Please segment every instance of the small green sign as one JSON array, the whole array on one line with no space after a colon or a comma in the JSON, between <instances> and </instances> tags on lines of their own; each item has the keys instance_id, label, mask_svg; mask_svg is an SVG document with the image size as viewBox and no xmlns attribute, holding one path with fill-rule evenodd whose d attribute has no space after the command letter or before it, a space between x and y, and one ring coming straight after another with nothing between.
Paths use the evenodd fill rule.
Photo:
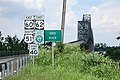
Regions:
<instances>
[{"instance_id":1,"label":"small green sign","mask_svg":"<svg viewBox=\"0 0 120 80\"><path fill-rule=\"evenodd\" d=\"M62 31L60 30L45 30L45 41L54 42L61 42L62 40Z\"/></svg>"},{"instance_id":2,"label":"small green sign","mask_svg":"<svg viewBox=\"0 0 120 80\"><path fill-rule=\"evenodd\" d=\"M43 41L43 37L41 35L37 35L39 36L36 36L36 42L37 42L41 43Z\"/></svg>"},{"instance_id":3,"label":"small green sign","mask_svg":"<svg viewBox=\"0 0 120 80\"><path fill-rule=\"evenodd\" d=\"M35 36L34 40L35 38L35 42L36 44L40 43L44 43L44 30L35 30Z\"/></svg>"}]
</instances>

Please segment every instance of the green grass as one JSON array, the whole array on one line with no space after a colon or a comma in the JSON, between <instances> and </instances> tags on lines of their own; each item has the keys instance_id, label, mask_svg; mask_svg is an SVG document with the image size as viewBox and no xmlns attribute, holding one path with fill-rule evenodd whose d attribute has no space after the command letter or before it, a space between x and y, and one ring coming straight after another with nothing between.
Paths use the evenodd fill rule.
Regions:
<instances>
[{"instance_id":1,"label":"green grass","mask_svg":"<svg viewBox=\"0 0 120 80\"><path fill-rule=\"evenodd\" d=\"M102 56L104 55L90 53L83 51L80 50L78 46L79 45L72 45L68 44L70 45L65 45L65 51L64 49L63 53L58 52L57 48L55 48L55 66L52 66L51 63L51 50L50 46L48 50L43 47L40 48L40 50L39 54L35 59L35 65L33 66L31 62L29 64L24 70L17 74L16 74L13 76L6 78L6 80L120 80L120 70L117 66L113 64L95 63L94 64L93 60L100 61L110 61L112 60L107 57Z\"/></svg>"}]
</instances>

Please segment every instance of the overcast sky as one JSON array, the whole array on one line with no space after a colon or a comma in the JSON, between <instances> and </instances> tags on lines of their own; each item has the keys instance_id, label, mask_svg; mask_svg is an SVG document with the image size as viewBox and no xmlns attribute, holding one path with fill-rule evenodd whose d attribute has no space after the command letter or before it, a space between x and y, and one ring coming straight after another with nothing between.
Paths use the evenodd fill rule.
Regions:
<instances>
[{"instance_id":1,"label":"overcast sky","mask_svg":"<svg viewBox=\"0 0 120 80\"><path fill-rule=\"evenodd\" d=\"M82 19L83 14L90 13L92 17L92 26L94 37L95 43L100 43L98 42L105 43L106 43L111 46L114 45L118 45L120 42L120 41L117 41L116 38L120 33L120 0L67 0L67 10L65 28L65 42L68 42L77 40L77 21L81 21ZM24 18L25 16L36 15L45 15L45 29L60 29L61 20L62 6L62 1L64 0L0 0L0 31L2 31L3 36L9 35L13 36L16 34L21 39L23 38L24 30L24 24L23 26Z\"/></svg>"}]
</instances>

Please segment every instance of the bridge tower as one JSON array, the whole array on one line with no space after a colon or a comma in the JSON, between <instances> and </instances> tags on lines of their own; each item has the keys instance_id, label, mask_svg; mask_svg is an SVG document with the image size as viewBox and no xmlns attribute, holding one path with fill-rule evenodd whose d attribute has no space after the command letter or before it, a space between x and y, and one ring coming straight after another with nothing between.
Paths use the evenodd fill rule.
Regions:
<instances>
[{"instance_id":1,"label":"bridge tower","mask_svg":"<svg viewBox=\"0 0 120 80\"><path fill-rule=\"evenodd\" d=\"M94 50L94 43L93 32L91 26L91 15L89 14L84 14L83 16L83 20L82 21L78 21L78 35L77 39L80 41L82 41L84 42L80 44L80 48L85 48L85 50L92 51Z\"/></svg>"}]
</instances>

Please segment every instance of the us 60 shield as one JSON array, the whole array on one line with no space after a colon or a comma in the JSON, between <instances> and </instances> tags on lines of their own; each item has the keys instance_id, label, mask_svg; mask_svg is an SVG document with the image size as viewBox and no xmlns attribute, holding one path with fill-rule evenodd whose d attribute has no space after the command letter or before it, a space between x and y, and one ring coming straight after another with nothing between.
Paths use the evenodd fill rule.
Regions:
<instances>
[{"instance_id":1,"label":"us 60 shield","mask_svg":"<svg viewBox=\"0 0 120 80\"><path fill-rule=\"evenodd\" d=\"M34 22L31 20L25 20L24 23L24 28L27 29L34 29Z\"/></svg>"}]
</instances>

